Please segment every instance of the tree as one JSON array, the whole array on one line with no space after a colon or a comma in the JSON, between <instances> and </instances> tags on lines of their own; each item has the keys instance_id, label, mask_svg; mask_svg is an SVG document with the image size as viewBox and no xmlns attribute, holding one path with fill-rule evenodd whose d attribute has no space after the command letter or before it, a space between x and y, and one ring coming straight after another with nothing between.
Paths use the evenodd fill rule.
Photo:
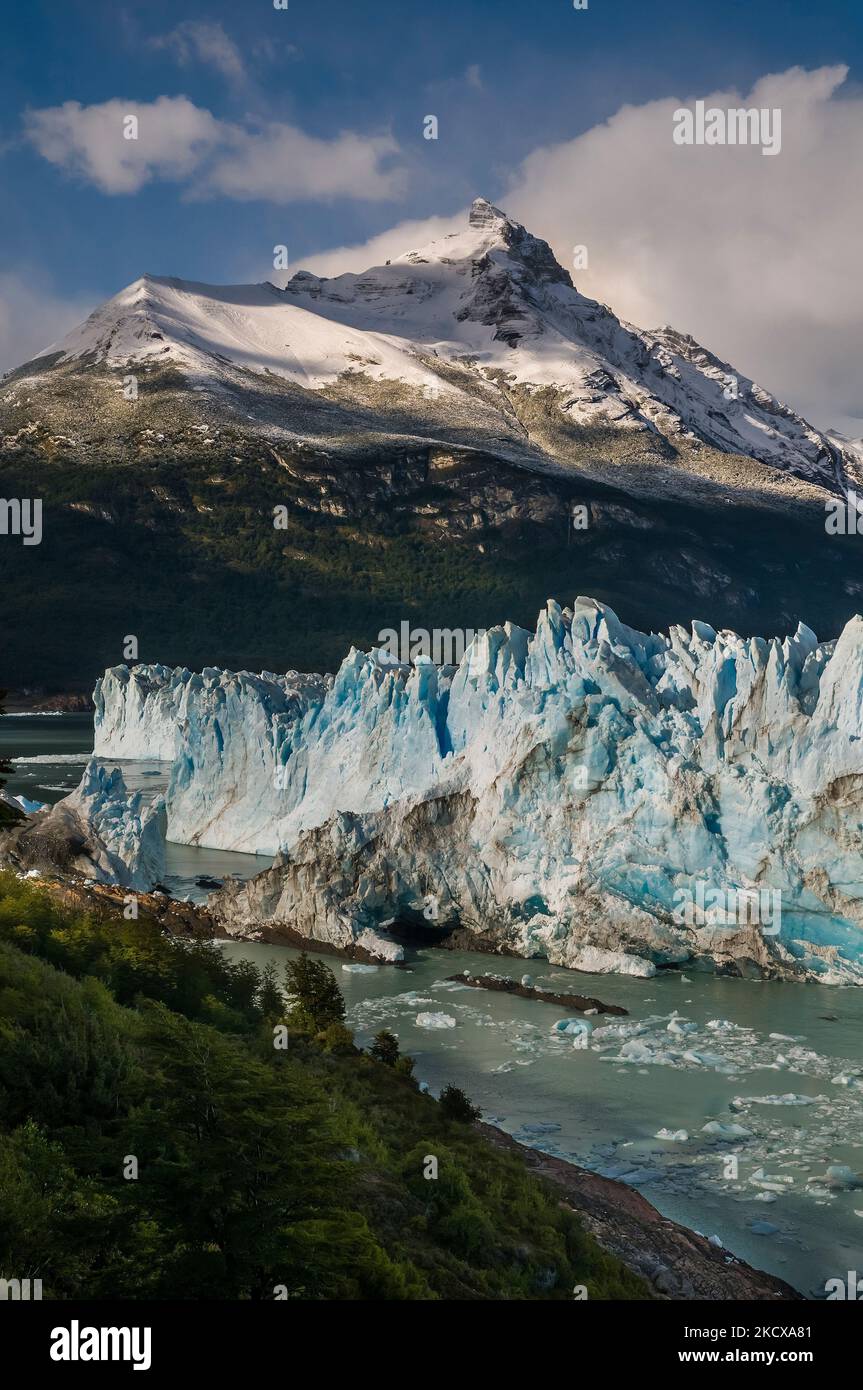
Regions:
<instances>
[{"instance_id":1,"label":"tree","mask_svg":"<svg viewBox=\"0 0 863 1390\"><path fill-rule=\"evenodd\" d=\"M260 973L260 984L256 1002L264 1019L268 1020L282 1017L284 1010L284 1000L276 979L275 968L270 961Z\"/></svg>"},{"instance_id":2,"label":"tree","mask_svg":"<svg viewBox=\"0 0 863 1390\"><path fill-rule=\"evenodd\" d=\"M0 756L0 827L9 826L20 822L23 818L23 812L2 798L2 790L6 783L7 775L14 772L13 765L6 759ZM6 694L6 690L0 690L0 715L4 714L3 705L3 700Z\"/></svg>"},{"instance_id":3,"label":"tree","mask_svg":"<svg viewBox=\"0 0 863 1390\"><path fill-rule=\"evenodd\" d=\"M309 957L303 952L300 957L287 965L285 971L285 992L293 1004L287 1021L302 1030L317 1033L325 1031L330 1024L342 1022L346 1012L344 999L332 970L322 962Z\"/></svg>"},{"instance_id":4,"label":"tree","mask_svg":"<svg viewBox=\"0 0 863 1390\"><path fill-rule=\"evenodd\" d=\"M381 1030L375 1037L369 1051L371 1057L387 1066L395 1067L400 1057L398 1038L389 1030Z\"/></svg>"},{"instance_id":5,"label":"tree","mask_svg":"<svg viewBox=\"0 0 863 1390\"><path fill-rule=\"evenodd\" d=\"M473 1105L463 1090L448 1084L441 1092L439 1099L440 1106L445 1119L467 1123L471 1123L479 1119L481 1115L481 1110Z\"/></svg>"},{"instance_id":6,"label":"tree","mask_svg":"<svg viewBox=\"0 0 863 1390\"><path fill-rule=\"evenodd\" d=\"M351 1030L343 1022L334 1022L316 1036L316 1041L321 1044L326 1052L342 1056L356 1055L357 1050Z\"/></svg>"},{"instance_id":7,"label":"tree","mask_svg":"<svg viewBox=\"0 0 863 1390\"><path fill-rule=\"evenodd\" d=\"M277 1068L251 1057L238 1041L169 1011L162 1004L146 1003L142 1010L145 1028L142 1040L151 1074L123 1136L147 1180L129 1184L125 1199L143 1218L155 1217L162 1229L174 1232L173 1250L165 1264L160 1297L176 1297L192 1286L204 1297L268 1298L277 1284L320 1298L338 1276L338 1233L350 1229L354 1214L340 1209L340 1171L321 1093L313 1079L287 1058ZM332 1250L324 1249L318 1237L321 1223L333 1232Z\"/></svg>"}]
</instances>

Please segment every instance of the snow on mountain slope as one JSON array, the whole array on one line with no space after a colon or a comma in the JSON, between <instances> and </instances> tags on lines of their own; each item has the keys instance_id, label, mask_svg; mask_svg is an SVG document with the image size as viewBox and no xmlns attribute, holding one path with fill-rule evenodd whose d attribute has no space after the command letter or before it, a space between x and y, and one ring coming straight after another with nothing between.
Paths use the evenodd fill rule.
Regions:
<instances>
[{"instance_id":1,"label":"snow on mountain slope","mask_svg":"<svg viewBox=\"0 0 863 1390\"><path fill-rule=\"evenodd\" d=\"M176 365L199 387L236 371L271 375L316 393L360 379L397 383L434 401L438 421L475 402L478 385L511 427L520 392L533 396L550 389L559 425L598 426L659 436L678 446L706 443L723 452L740 453L830 490L842 490L861 467L857 453L817 430L746 377L685 336L667 328L647 333L621 323L609 309L579 294L547 245L483 199L474 201L466 228L364 273L325 279L300 271L283 291L269 284L223 287L145 276L107 302L76 330L39 356L53 364L79 361L115 368L135 363Z\"/></svg>"},{"instance_id":2,"label":"snow on mountain slope","mask_svg":"<svg viewBox=\"0 0 863 1390\"><path fill-rule=\"evenodd\" d=\"M247 884L228 886L215 907L229 930L243 935L280 922L311 938L342 946L396 918L462 926L497 948L583 968L592 950L636 956L652 965L682 961L744 973L863 983L863 748L859 736L863 682L863 619L853 619L836 642L822 645L806 626L784 641L744 638L700 623L649 636L623 625L609 607L581 597L570 610L550 600L533 633L508 623L476 638L457 668L438 668L426 658L396 669L377 653L350 652L334 679L140 667L108 670L96 690L96 749L101 758L166 751L173 727L173 772L166 800L168 835L173 841L280 855L273 867ZM698 903L700 893L725 905L702 920L681 918L680 903ZM771 908L766 918L736 911L745 894Z\"/></svg>"}]
</instances>

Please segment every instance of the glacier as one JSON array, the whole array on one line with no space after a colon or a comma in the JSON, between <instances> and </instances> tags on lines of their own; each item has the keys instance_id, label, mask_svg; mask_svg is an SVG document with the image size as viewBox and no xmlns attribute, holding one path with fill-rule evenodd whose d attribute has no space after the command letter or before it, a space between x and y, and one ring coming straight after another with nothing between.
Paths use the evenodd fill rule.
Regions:
<instances>
[{"instance_id":1,"label":"glacier","mask_svg":"<svg viewBox=\"0 0 863 1390\"><path fill-rule=\"evenodd\" d=\"M615 970L644 975L674 964L758 977L863 984L863 619L854 617L835 641L821 643L803 623L786 640L739 636L699 622L648 635L625 626L608 606L580 596L569 609L549 599L533 633L507 622L476 637L457 667L394 664L389 652L351 650L334 676L185 670L151 664L107 670L95 689L96 758L167 758L173 764L165 802L167 837L181 843L275 855L273 866L247 882L229 881L209 906L229 934L250 935L281 925L311 940L346 947L399 921L443 932L458 929L477 946L589 971ZM700 885L731 895L767 889L782 901L780 925L682 916L674 909L682 891L695 898Z\"/></svg>"},{"instance_id":2,"label":"glacier","mask_svg":"<svg viewBox=\"0 0 863 1390\"><path fill-rule=\"evenodd\" d=\"M103 884L119 885L135 892L147 892L165 873L165 817L163 796L147 797L140 791L129 793L122 770L90 757L77 789L53 806L41 806L7 834L0 849L0 865L25 873L73 875Z\"/></svg>"}]
</instances>

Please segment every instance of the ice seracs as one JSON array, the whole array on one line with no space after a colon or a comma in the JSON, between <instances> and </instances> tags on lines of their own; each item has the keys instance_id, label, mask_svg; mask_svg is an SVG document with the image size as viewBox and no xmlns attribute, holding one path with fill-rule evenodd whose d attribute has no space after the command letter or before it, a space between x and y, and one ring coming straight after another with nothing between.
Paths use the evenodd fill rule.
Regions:
<instances>
[{"instance_id":1,"label":"ice seracs","mask_svg":"<svg viewBox=\"0 0 863 1390\"><path fill-rule=\"evenodd\" d=\"M593 599L578 598L571 610L549 600L533 633L508 623L477 636L457 668L438 668L427 658L396 668L375 652L351 651L334 677L186 671L144 666L109 670L96 691L96 747L100 757L169 755L173 765L166 799L167 835L180 843L275 854L273 867L245 884L228 884L212 903L228 932L247 933L281 922L310 939L350 947L367 931L384 937L397 919L444 932L457 926L506 951L587 971L651 975L662 965L679 964L757 977L802 978L837 984L863 981L863 620L852 618L836 642L822 643L803 625L787 640L747 638L697 622L664 635L638 633ZM766 889L781 895L781 922L687 920L675 911L681 891L696 896L699 883L727 894Z\"/></svg>"}]
</instances>

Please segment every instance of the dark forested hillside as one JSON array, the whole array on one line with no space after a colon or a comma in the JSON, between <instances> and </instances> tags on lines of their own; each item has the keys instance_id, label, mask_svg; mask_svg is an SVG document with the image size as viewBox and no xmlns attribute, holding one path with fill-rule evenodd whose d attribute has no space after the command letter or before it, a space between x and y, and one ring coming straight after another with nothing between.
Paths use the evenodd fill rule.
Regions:
<instances>
[{"instance_id":1,"label":"dark forested hillside","mask_svg":"<svg viewBox=\"0 0 863 1390\"><path fill-rule=\"evenodd\" d=\"M0 878L0 1276L42 1279L44 1298L567 1299L583 1284L592 1299L650 1297L645 1285L588 1237L554 1191L477 1133L457 1092L441 1104L417 1089L410 1063L380 1039L371 1056L354 1047L333 973L319 961L296 965L284 987L249 964L230 964L211 943L172 941L151 923L103 920L59 907L44 891L4 873ZM427 1178L429 1155L437 1160L437 1178Z\"/></svg>"}]
</instances>

